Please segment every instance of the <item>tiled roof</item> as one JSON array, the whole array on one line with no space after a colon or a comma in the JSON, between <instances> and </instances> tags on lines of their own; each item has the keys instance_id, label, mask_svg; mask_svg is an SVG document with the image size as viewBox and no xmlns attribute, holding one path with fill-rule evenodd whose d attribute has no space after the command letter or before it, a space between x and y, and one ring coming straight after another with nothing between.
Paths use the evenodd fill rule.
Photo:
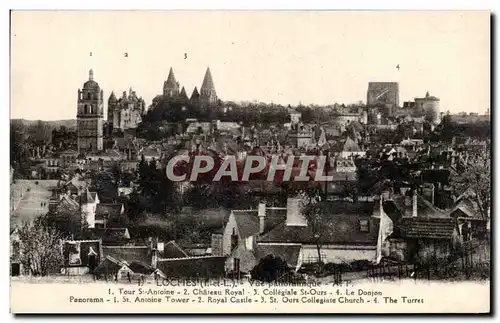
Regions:
<instances>
[{"instance_id":1,"label":"tiled roof","mask_svg":"<svg viewBox=\"0 0 500 323\"><path fill-rule=\"evenodd\" d=\"M121 214L122 208L122 204L98 203L96 207L95 216L96 220L103 220L106 214L109 218L119 218Z\"/></svg>"},{"instance_id":2,"label":"tiled roof","mask_svg":"<svg viewBox=\"0 0 500 323\"><path fill-rule=\"evenodd\" d=\"M322 243L327 244L358 245L376 245L378 236L378 228L379 220L368 216L357 216L354 214L338 214L324 219L321 230L322 237L321 238ZM316 240L315 235L317 232L313 231L311 224L305 227L293 226L287 226L285 221L274 229L258 238L258 242L281 243L299 243L314 244ZM367 220L369 225L369 232L360 232L360 220Z\"/></svg>"},{"instance_id":3,"label":"tiled roof","mask_svg":"<svg viewBox=\"0 0 500 323\"><path fill-rule=\"evenodd\" d=\"M169 259L174 258L183 258L188 257L188 256L185 251L180 248L174 241L170 241L164 245L164 249L162 257L163 258Z\"/></svg>"},{"instance_id":4,"label":"tiled roof","mask_svg":"<svg viewBox=\"0 0 500 323\"><path fill-rule=\"evenodd\" d=\"M132 261L132 262L128 264L128 269L129 267L131 271L137 274L151 275L151 274L155 272L155 269L151 266L145 263L138 261Z\"/></svg>"},{"instance_id":5,"label":"tiled roof","mask_svg":"<svg viewBox=\"0 0 500 323\"><path fill-rule=\"evenodd\" d=\"M447 213L441 210L436 207L431 203L421 196L417 194L417 213L418 217L448 217ZM405 202L405 196L400 195L393 197L394 203L403 215L406 209ZM411 198L412 204L413 202L413 198Z\"/></svg>"},{"instance_id":6,"label":"tiled roof","mask_svg":"<svg viewBox=\"0 0 500 323\"><path fill-rule=\"evenodd\" d=\"M475 212L465 205L460 205L456 207L450 212L450 216L451 215L465 216L473 219L482 219L482 218L479 212Z\"/></svg>"},{"instance_id":7,"label":"tiled roof","mask_svg":"<svg viewBox=\"0 0 500 323\"><path fill-rule=\"evenodd\" d=\"M274 228L286 219L287 212L286 209L280 209L266 208L266 215L264 223L264 233L268 232Z\"/></svg>"},{"instance_id":8,"label":"tiled roof","mask_svg":"<svg viewBox=\"0 0 500 323\"><path fill-rule=\"evenodd\" d=\"M106 256L104 260L95 268L94 273L97 274L116 274L125 264L114 258L109 256Z\"/></svg>"},{"instance_id":9,"label":"tiled roof","mask_svg":"<svg viewBox=\"0 0 500 323\"><path fill-rule=\"evenodd\" d=\"M104 256L108 255L120 261L125 261L130 264L133 261L140 261L146 263L151 263L151 254L149 246L103 246L103 252Z\"/></svg>"},{"instance_id":10,"label":"tiled roof","mask_svg":"<svg viewBox=\"0 0 500 323\"><path fill-rule=\"evenodd\" d=\"M417 217L413 218L405 218L401 219L401 223L398 225L401 231L401 236L408 238L418 238L441 239L451 239L453 232L455 228L455 224L454 219L450 217L446 218L424 218Z\"/></svg>"},{"instance_id":11,"label":"tiled roof","mask_svg":"<svg viewBox=\"0 0 500 323\"><path fill-rule=\"evenodd\" d=\"M77 210L80 208L78 202L69 197L68 195L64 195L57 206L57 209L63 208L67 208L75 210Z\"/></svg>"},{"instance_id":12,"label":"tiled roof","mask_svg":"<svg viewBox=\"0 0 500 323\"><path fill-rule=\"evenodd\" d=\"M259 220L257 214L257 210L233 210L234 217L237 225L239 234L241 238L245 238L259 233Z\"/></svg>"}]
</instances>

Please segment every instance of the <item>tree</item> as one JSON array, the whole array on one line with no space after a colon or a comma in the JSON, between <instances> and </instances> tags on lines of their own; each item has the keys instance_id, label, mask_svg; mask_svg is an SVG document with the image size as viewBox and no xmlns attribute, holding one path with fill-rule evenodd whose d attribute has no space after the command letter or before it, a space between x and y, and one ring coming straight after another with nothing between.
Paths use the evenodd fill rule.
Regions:
<instances>
[{"instance_id":1,"label":"tree","mask_svg":"<svg viewBox=\"0 0 500 323\"><path fill-rule=\"evenodd\" d=\"M12 122L10 129L10 163L14 169L16 179L19 174L21 178L29 174L29 151L26 142L27 138L26 134L27 130L23 124Z\"/></svg>"},{"instance_id":2,"label":"tree","mask_svg":"<svg viewBox=\"0 0 500 323\"><path fill-rule=\"evenodd\" d=\"M62 242L61 235L57 233L55 229L45 226L41 218L36 218L33 222L24 221L18 230L19 238L19 243L20 261L23 266L31 275L38 276L45 276L49 274L58 273L63 265Z\"/></svg>"},{"instance_id":3,"label":"tree","mask_svg":"<svg viewBox=\"0 0 500 323\"><path fill-rule=\"evenodd\" d=\"M104 203L113 203L118 196L118 189L120 174L119 168L113 167L97 174L94 178L94 185L97 191L101 201Z\"/></svg>"},{"instance_id":4,"label":"tree","mask_svg":"<svg viewBox=\"0 0 500 323\"><path fill-rule=\"evenodd\" d=\"M64 237L68 237L77 232L79 232L84 228L88 226L87 219L87 214L83 212L76 206L69 205L64 203L60 203L54 212L49 212L45 217L41 217L39 221L43 221L42 223L48 227L55 229L57 233Z\"/></svg>"},{"instance_id":5,"label":"tree","mask_svg":"<svg viewBox=\"0 0 500 323\"><path fill-rule=\"evenodd\" d=\"M307 192L303 192L299 193L300 205L300 210L307 220L307 224L311 229L313 237L313 242L316 247L318 255L318 262L322 262L321 248L330 229L330 225L327 214L325 214L325 208L322 207L321 196L318 191Z\"/></svg>"},{"instance_id":6,"label":"tree","mask_svg":"<svg viewBox=\"0 0 500 323\"><path fill-rule=\"evenodd\" d=\"M48 144L52 142L52 132L50 127L44 122L40 120L38 120L34 126L30 129L32 134L32 139L36 142L42 144Z\"/></svg>"},{"instance_id":7,"label":"tree","mask_svg":"<svg viewBox=\"0 0 500 323\"><path fill-rule=\"evenodd\" d=\"M475 203L480 214L483 219L489 219L489 214L491 203L491 160L487 151L485 154L476 156L474 160L462 163L457 166L458 173L450 178L451 184L457 196L464 194L471 198Z\"/></svg>"}]
</instances>

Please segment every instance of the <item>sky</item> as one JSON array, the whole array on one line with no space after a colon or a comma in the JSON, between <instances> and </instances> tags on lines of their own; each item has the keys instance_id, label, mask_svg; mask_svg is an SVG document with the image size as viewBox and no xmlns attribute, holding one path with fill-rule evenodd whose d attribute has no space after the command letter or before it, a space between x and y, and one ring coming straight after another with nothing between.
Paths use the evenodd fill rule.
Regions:
<instances>
[{"instance_id":1,"label":"sky","mask_svg":"<svg viewBox=\"0 0 500 323\"><path fill-rule=\"evenodd\" d=\"M161 92L171 66L177 79L190 96L195 86L200 88L206 69L210 67L217 93L222 100L271 102L284 105L350 103L365 101L369 81L400 82L400 103L425 95L426 91L440 98L441 111L485 113L490 105L490 13L483 11L409 11L403 12L299 11L13 11L11 17L11 118L51 120L76 119L77 91L88 78L90 68L94 70L94 79L104 91L106 117L107 99L113 90L117 96L131 88L150 105L153 98Z\"/></svg>"}]
</instances>

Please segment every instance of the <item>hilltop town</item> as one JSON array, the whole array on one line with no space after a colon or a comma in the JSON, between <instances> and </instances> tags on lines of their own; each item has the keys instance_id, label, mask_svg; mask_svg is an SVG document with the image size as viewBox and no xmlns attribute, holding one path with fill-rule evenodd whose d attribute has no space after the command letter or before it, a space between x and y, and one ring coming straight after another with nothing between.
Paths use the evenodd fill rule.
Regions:
<instances>
[{"instance_id":1,"label":"hilltop town","mask_svg":"<svg viewBox=\"0 0 500 323\"><path fill-rule=\"evenodd\" d=\"M160 277L248 277L265 280L291 279L333 277L337 279L386 276L434 279L468 279L489 277L490 247L490 163L491 127L489 114L465 113L454 115L444 111L439 98L430 93L417 93L411 101L400 102L399 84L395 82L367 82L366 101L353 104L336 103L326 106L286 106L269 103L224 101L216 89L212 71L208 67L200 86L188 95L170 67L161 92L149 104L131 88L120 93L101 88L92 69L75 98L76 127L11 120L11 276L65 276L129 282L136 276L154 280ZM250 156L278 157L280 165L286 165L290 156L327 157L322 171L332 180L301 182L284 180L282 175L267 181L267 167L246 181L213 180L211 172L196 181L173 182L166 175L167 164L175 156L190 156L210 156L220 164L231 155L241 167ZM301 172L301 164L292 164L290 172L295 175ZM315 174L320 168L312 164L306 174ZM188 174L193 166L188 163L180 166ZM268 264L277 271L263 270Z\"/></svg>"}]
</instances>

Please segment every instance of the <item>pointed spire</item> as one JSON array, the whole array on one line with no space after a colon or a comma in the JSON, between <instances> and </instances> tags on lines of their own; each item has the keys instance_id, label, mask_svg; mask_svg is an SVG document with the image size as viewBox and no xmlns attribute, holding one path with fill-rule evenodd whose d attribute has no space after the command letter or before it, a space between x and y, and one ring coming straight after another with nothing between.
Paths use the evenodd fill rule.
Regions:
<instances>
[{"instance_id":1,"label":"pointed spire","mask_svg":"<svg viewBox=\"0 0 500 323\"><path fill-rule=\"evenodd\" d=\"M94 76L93 71L91 68L89 71L89 80L92 81L94 80Z\"/></svg>"},{"instance_id":2,"label":"pointed spire","mask_svg":"<svg viewBox=\"0 0 500 323\"><path fill-rule=\"evenodd\" d=\"M204 90L210 90L215 91L215 89L213 81L211 74L210 68L208 66L207 68L202 85L201 90L201 92L204 92Z\"/></svg>"},{"instance_id":3,"label":"pointed spire","mask_svg":"<svg viewBox=\"0 0 500 323\"><path fill-rule=\"evenodd\" d=\"M184 100L188 100L188 96L187 95L184 87L182 87L180 94L180 99Z\"/></svg>"},{"instance_id":4,"label":"pointed spire","mask_svg":"<svg viewBox=\"0 0 500 323\"><path fill-rule=\"evenodd\" d=\"M173 70L172 66L169 71L168 77L166 83L169 87L173 87L177 86L177 83Z\"/></svg>"},{"instance_id":5,"label":"pointed spire","mask_svg":"<svg viewBox=\"0 0 500 323\"><path fill-rule=\"evenodd\" d=\"M193 91L191 96L191 100L198 99L200 96L199 92L198 91L198 90L196 86Z\"/></svg>"},{"instance_id":6,"label":"pointed spire","mask_svg":"<svg viewBox=\"0 0 500 323\"><path fill-rule=\"evenodd\" d=\"M430 95L428 91L426 93L426 97L427 99Z\"/></svg>"},{"instance_id":7,"label":"pointed spire","mask_svg":"<svg viewBox=\"0 0 500 323\"><path fill-rule=\"evenodd\" d=\"M112 91L108 100L108 103L112 102L116 102L117 100L117 99L113 91Z\"/></svg>"}]
</instances>

